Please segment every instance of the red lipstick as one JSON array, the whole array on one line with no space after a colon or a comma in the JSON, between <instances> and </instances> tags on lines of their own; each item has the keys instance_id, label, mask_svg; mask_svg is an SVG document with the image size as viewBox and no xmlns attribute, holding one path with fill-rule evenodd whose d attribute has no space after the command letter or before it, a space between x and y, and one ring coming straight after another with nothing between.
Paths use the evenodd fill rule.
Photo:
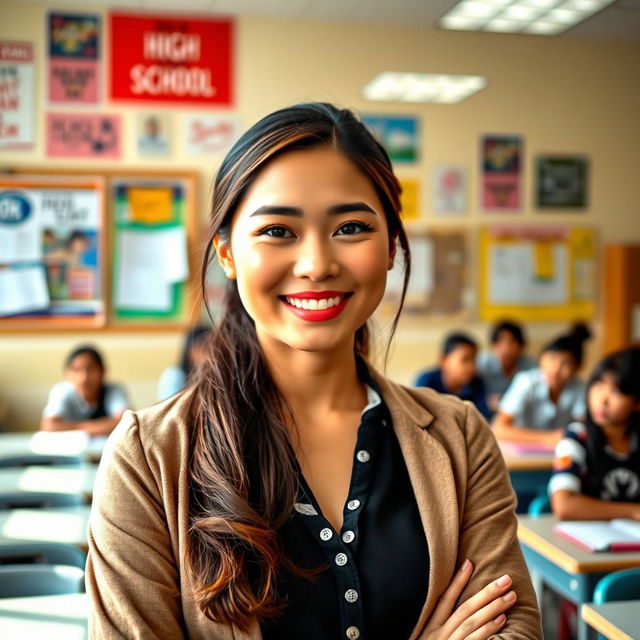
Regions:
<instances>
[{"instance_id":1,"label":"red lipstick","mask_svg":"<svg viewBox=\"0 0 640 640\"><path fill-rule=\"evenodd\" d=\"M315 291L299 292L279 297L290 311L303 320L310 322L322 322L327 321L336 317L343 311L352 293L347 292L328 290L322 291ZM317 308L311 309L298 306L290 300L307 300L314 301L314 307L320 303L315 301L327 301L328 307L321 309Z\"/></svg>"}]
</instances>

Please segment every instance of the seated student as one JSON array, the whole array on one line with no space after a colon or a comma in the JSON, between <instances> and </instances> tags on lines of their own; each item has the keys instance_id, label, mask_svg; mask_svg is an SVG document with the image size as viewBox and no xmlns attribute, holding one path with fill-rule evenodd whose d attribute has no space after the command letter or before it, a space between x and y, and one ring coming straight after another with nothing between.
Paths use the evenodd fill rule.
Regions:
<instances>
[{"instance_id":1,"label":"seated student","mask_svg":"<svg viewBox=\"0 0 640 640\"><path fill-rule=\"evenodd\" d=\"M165 400L177 393L184 388L188 381L189 377L202 357L203 353L203 345L205 338L209 335L210 331L206 326L197 325L188 331L184 344L180 365L166 368L162 373L158 384L157 397L159 401Z\"/></svg>"},{"instance_id":2,"label":"seated student","mask_svg":"<svg viewBox=\"0 0 640 640\"><path fill-rule=\"evenodd\" d=\"M519 324L511 321L502 321L493 326L490 333L491 350L480 353L477 359L478 374L483 381L487 397L487 402L491 411L496 412L500 400L516 374L535 367L536 365L535 359L524 353L526 341L522 328Z\"/></svg>"},{"instance_id":3,"label":"seated student","mask_svg":"<svg viewBox=\"0 0 640 640\"><path fill-rule=\"evenodd\" d=\"M584 383L576 377L583 360L583 343L592 335L584 324L577 324L572 331L553 340L542 349L538 367L517 374L501 400L493 426L496 437L507 440L554 446L562 437L567 426L575 420L582 420L585 414Z\"/></svg>"},{"instance_id":4,"label":"seated student","mask_svg":"<svg viewBox=\"0 0 640 640\"><path fill-rule=\"evenodd\" d=\"M55 385L50 391L47 404L42 412L41 429L46 431L83 430L92 435L107 435L114 429L123 413L129 406L127 395L123 387L117 384L104 382L105 368L102 357L96 349L90 346L83 345L73 350L66 359L65 368L66 380Z\"/></svg>"},{"instance_id":5,"label":"seated student","mask_svg":"<svg viewBox=\"0 0 640 640\"><path fill-rule=\"evenodd\" d=\"M415 382L415 386L431 388L441 393L455 395L462 399L471 401L485 418L491 416L486 402L485 389L482 381L476 374L476 360L478 348L476 342L465 334L456 332L448 335L443 343L440 367L431 369L419 374Z\"/></svg>"},{"instance_id":6,"label":"seated student","mask_svg":"<svg viewBox=\"0 0 640 640\"><path fill-rule=\"evenodd\" d=\"M570 424L563 439L557 444L554 471L549 487L553 511L558 518L567 520L574 519L586 520L620 518L640 519L640 348L635 347L612 354L604 358L595 369L587 388L587 407L586 424L574 423Z\"/></svg>"}]
</instances>

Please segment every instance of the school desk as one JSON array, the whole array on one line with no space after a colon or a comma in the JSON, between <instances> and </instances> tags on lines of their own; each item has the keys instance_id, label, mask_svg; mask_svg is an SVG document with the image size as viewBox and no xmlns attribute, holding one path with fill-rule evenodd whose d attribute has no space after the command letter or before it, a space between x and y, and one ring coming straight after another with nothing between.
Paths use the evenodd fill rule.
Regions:
<instances>
[{"instance_id":1,"label":"school desk","mask_svg":"<svg viewBox=\"0 0 640 640\"><path fill-rule=\"evenodd\" d=\"M0 512L0 545L34 542L62 542L76 545L86 551L87 547L87 526L91 507L87 506L32 509L14 509Z\"/></svg>"},{"instance_id":2,"label":"school desk","mask_svg":"<svg viewBox=\"0 0 640 640\"><path fill-rule=\"evenodd\" d=\"M518 535L528 568L550 587L578 605L592 601L593 592L598 580L606 574L617 570L635 567L640 567L640 552L627 553L593 552L584 551L569 541L553 533L552 529L557 522L553 515L546 514L534 519L527 516L518 516ZM588 626L583 620L578 619L578 640L588 640Z\"/></svg>"},{"instance_id":3,"label":"school desk","mask_svg":"<svg viewBox=\"0 0 640 640\"><path fill-rule=\"evenodd\" d=\"M640 636L640 600L612 602L600 604L583 604L581 610L581 616L591 629L603 635L610 640L637 640Z\"/></svg>"},{"instance_id":4,"label":"school desk","mask_svg":"<svg viewBox=\"0 0 640 640\"><path fill-rule=\"evenodd\" d=\"M543 494L546 490L551 474L554 456L552 449L547 452L532 450L522 450L514 443L497 440L509 472L512 485L518 499L517 513L525 513L530 502L538 495Z\"/></svg>"},{"instance_id":5,"label":"school desk","mask_svg":"<svg viewBox=\"0 0 640 640\"><path fill-rule=\"evenodd\" d=\"M106 436L90 437L84 432L78 431L56 432L38 432L4 433L0 434L0 458L34 454L80 456L90 462L98 462L102 454L107 438Z\"/></svg>"},{"instance_id":6,"label":"school desk","mask_svg":"<svg viewBox=\"0 0 640 640\"><path fill-rule=\"evenodd\" d=\"M58 638L66 640L85 640L88 636L87 620L88 616L88 600L86 594L69 594L65 595L38 596L15 598L0 598L0 638L7 639L41 639Z\"/></svg>"},{"instance_id":7,"label":"school desk","mask_svg":"<svg viewBox=\"0 0 640 640\"><path fill-rule=\"evenodd\" d=\"M86 502L91 501L97 470L97 465L85 464L79 467L71 466L32 466L21 468L0 468L0 494L15 494L41 492L61 493L78 495L82 495Z\"/></svg>"}]
</instances>

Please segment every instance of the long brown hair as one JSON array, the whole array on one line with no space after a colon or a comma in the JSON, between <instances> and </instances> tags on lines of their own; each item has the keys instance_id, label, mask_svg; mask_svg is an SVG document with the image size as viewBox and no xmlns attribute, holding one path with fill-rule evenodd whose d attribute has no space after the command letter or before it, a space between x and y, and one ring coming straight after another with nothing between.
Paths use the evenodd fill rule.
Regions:
<instances>
[{"instance_id":1,"label":"long brown hair","mask_svg":"<svg viewBox=\"0 0 640 640\"><path fill-rule=\"evenodd\" d=\"M276 531L290 518L297 493L295 458L285 420L288 410L265 365L253 322L242 305L235 281L229 280L220 317L208 341L205 360L197 374L193 396L190 471L190 535L187 560L199 608L210 619L246 630L254 619L263 620L277 615L282 605L277 601L276 582L281 569L295 570L281 551ZM390 246L398 242L404 258L405 278L400 307L392 325L391 336L396 328L409 277L410 259L407 239L400 220L400 187L385 151L352 112L321 102L288 107L266 116L245 133L226 156L215 180L211 221L202 270L203 292L206 272L214 257L213 237L229 238L232 219L243 197L260 170L278 156L289 151L327 145L345 154L371 181L383 205L388 226ZM354 349L365 356L369 348L369 335L366 324L356 331Z\"/></svg>"}]
</instances>

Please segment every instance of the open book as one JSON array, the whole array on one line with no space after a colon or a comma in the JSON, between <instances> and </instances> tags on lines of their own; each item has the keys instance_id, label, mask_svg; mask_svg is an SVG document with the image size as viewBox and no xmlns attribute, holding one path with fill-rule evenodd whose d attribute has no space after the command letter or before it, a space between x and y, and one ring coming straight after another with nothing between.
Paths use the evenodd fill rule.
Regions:
<instances>
[{"instance_id":1,"label":"open book","mask_svg":"<svg viewBox=\"0 0 640 640\"><path fill-rule=\"evenodd\" d=\"M588 551L609 551L613 552L640 551L640 522L629 519L614 519L610 521L570 521L558 523L553 529L555 533L569 540L581 548Z\"/></svg>"}]
</instances>

